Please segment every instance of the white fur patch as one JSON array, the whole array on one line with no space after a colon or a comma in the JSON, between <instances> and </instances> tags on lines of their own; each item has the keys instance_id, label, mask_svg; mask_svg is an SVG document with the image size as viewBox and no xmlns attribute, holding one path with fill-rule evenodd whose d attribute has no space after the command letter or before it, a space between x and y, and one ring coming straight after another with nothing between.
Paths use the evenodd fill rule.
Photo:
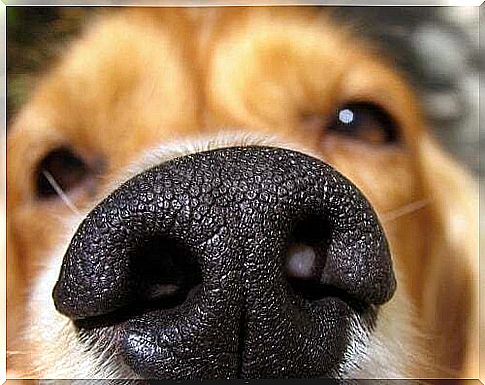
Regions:
<instances>
[{"instance_id":1,"label":"white fur patch","mask_svg":"<svg viewBox=\"0 0 485 385\"><path fill-rule=\"evenodd\" d=\"M110 185L112 186L111 191L118 187L123 182L148 169L160 164L176 158L191 154L225 148L229 147L246 146L260 146L277 147L304 153L308 155L322 158L308 148L285 141L282 137L263 135L255 132L251 132L246 129L242 130L232 129L223 129L215 134L197 136L168 143L163 143L156 145L145 151L133 162L118 175L114 179Z\"/></svg>"},{"instance_id":2,"label":"white fur patch","mask_svg":"<svg viewBox=\"0 0 485 385\"><path fill-rule=\"evenodd\" d=\"M419 367L426 371L426 359L427 355L421 347L424 337L412 323L414 308L404 297L398 288L392 300L388 303L380 307L375 327L371 332L362 328L362 323L356 317L352 329L353 335L345 356L345 360L340 369L340 373L343 378L368 379L399 379L416 377L412 370Z\"/></svg>"}]
</instances>

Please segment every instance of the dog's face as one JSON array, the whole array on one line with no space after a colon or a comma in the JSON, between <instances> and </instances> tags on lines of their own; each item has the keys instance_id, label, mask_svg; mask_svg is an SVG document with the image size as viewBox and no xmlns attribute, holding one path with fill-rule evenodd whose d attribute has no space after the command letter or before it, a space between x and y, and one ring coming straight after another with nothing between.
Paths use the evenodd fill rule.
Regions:
<instances>
[{"instance_id":1,"label":"dog's face","mask_svg":"<svg viewBox=\"0 0 485 385\"><path fill-rule=\"evenodd\" d=\"M436 376L436 366L449 375L461 376L467 359L471 293L467 249L473 241L468 229L466 181L430 139L421 120L418 104L403 78L367 43L334 21L331 14L311 9L279 8L199 9L131 10L100 18L42 81L25 108L16 119L8 142L9 285L10 303L27 322L11 321L10 346L31 356L12 356L12 369L45 377L140 377L144 378L346 376L353 377ZM435 318L446 311L454 315L449 321ZM460 213L462 222L445 222Z\"/></svg>"}]
</instances>

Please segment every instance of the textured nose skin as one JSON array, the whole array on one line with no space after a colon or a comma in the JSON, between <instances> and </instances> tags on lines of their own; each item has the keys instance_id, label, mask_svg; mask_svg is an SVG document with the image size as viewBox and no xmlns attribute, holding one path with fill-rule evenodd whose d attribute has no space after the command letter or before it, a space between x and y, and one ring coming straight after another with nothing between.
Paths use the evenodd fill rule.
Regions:
<instances>
[{"instance_id":1,"label":"textured nose skin","mask_svg":"<svg viewBox=\"0 0 485 385\"><path fill-rule=\"evenodd\" d=\"M373 210L358 189L336 171L323 162L303 154L283 149L259 147L234 147L189 155L152 168L126 182L96 207L81 224L66 253L59 278L53 294L56 307L62 313L78 321L115 312L143 301L144 276L136 266L145 255L139 252L155 238L175 242L196 261L202 278L182 302L173 307L154 306L123 320L117 326L117 349L136 373L148 378L290 377L330 376L341 361L351 336L351 323L364 310L389 301L395 289L395 281L386 238ZM309 218L327 230L321 236L324 242L314 244L315 252L325 260L317 280L324 293L315 299L303 296L289 284L286 268L288 249L297 227ZM165 259L163 250L156 258Z\"/></svg>"}]
</instances>

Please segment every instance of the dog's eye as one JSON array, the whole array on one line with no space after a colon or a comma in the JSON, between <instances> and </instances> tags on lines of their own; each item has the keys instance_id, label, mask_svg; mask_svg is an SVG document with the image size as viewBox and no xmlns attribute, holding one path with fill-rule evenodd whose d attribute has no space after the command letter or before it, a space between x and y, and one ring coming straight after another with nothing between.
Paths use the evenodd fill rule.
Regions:
<instances>
[{"instance_id":1,"label":"dog's eye","mask_svg":"<svg viewBox=\"0 0 485 385\"><path fill-rule=\"evenodd\" d=\"M37 169L35 182L36 196L40 198L48 198L63 193L67 193L86 179L89 174L89 169L85 162L68 148L63 147L54 150L48 153L41 161Z\"/></svg>"},{"instance_id":2,"label":"dog's eye","mask_svg":"<svg viewBox=\"0 0 485 385\"><path fill-rule=\"evenodd\" d=\"M385 110L378 106L370 103L357 102L347 104L339 108L327 128L329 132L352 137L372 143L378 144L387 143L394 143L398 141L398 134L396 124L391 116Z\"/></svg>"}]
</instances>

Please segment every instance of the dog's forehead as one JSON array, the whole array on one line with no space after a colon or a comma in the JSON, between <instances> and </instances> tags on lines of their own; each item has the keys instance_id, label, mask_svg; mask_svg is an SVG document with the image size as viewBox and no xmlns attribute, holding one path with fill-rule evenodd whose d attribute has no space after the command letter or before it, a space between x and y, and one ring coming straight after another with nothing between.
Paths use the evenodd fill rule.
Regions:
<instances>
[{"instance_id":1,"label":"dog's forehead","mask_svg":"<svg viewBox=\"0 0 485 385\"><path fill-rule=\"evenodd\" d=\"M362 42L354 31L337 23L331 12L307 8L238 8L132 9L108 13L97 19L72 46L51 73L44 78L17 122L24 134L19 146L37 148L35 155L29 149L33 164L52 148L68 145L87 159L104 157L107 173L115 173L134 163L144 151L158 145L203 134L213 134L226 128L234 128L282 137L290 142L316 148L319 139L302 129L302 119L307 115L329 116L340 106L356 99L380 105L390 112L405 134L421 127L415 101L404 80L376 55L376 51L368 43ZM346 173L368 193L377 190L364 168L371 164L378 170L392 170L388 158L396 159L408 171L407 154L384 149L376 154L375 148L331 145L316 150ZM354 161L354 155L365 156L366 162ZM385 208L399 203L376 199L386 202Z\"/></svg>"},{"instance_id":2,"label":"dog's forehead","mask_svg":"<svg viewBox=\"0 0 485 385\"><path fill-rule=\"evenodd\" d=\"M59 65L43 79L34 94L26 115L50 129L59 130L75 147L90 147L116 154L116 149L101 147L113 142L113 136L117 137L118 151L126 156L129 149L124 144L137 145L131 140L136 138L140 145L152 142L155 136L164 141L169 131L175 131L179 136L194 129L198 101L193 75L185 56L184 40L179 37L175 31L183 28L176 14L161 20L158 24L148 18L141 18L136 11L105 18L86 30L84 34L61 59Z\"/></svg>"},{"instance_id":3,"label":"dog's forehead","mask_svg":"<svg viewBox=\"0 0 485 385\"><path fill-rule=\"evenodd\" d=\"M250 9L225 9L165 9L155 12L142 10L119 12L94 24L74 46L51 76L47 77L34 98L34 104L40 104L44 115L50 110L54 126L67 126L61 130L76 132L87 130L91 136L102 127L104 136L93 138L95 143L111 133L118 136L121 130L127 137L132 132L143 133L153 141L152 134L163 140L168 131L176 131L178 136L201 125L202 118L214 124L251 127L292 125L304 113L321 112L344 99L371 98L378 102L386 103L406 91L397 76L376 58L367 45L334 21L328 13L311 9L260 8Z\"/></svg>"}]
</instances>

